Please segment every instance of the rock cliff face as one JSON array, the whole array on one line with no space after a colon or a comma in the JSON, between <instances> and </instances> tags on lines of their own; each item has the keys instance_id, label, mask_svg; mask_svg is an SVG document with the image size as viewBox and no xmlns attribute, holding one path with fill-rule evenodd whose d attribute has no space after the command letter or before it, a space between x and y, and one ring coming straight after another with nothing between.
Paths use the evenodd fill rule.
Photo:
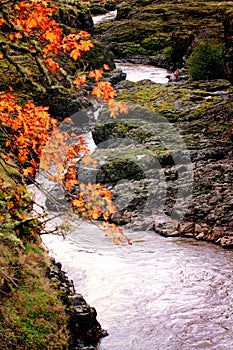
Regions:
<instances>
[{"instance_id":1,"label":"rock cliff face","mask_svg":"<svg viewBox=\"0 0 233 350\"><path fill-rule=\"evenodd\" d=\"M67 30L71 28L80 29L85 30L91 33L93 30L93 23L91 15L89 10L86 6L82 5L80 1L74 0L57 0L53 1L54 5L57 5L59 11L55 16L56 20L61 23L63 27Z\"/></svg>"},{"instance_id":2,"label":"rock cliff face","mask_svg":"<svg viewBox=\"0 0 233 350\"><path fill-rule=\"evenodd\" d=\"M233 91L228 81L218 80L210 82L203 82L193 83L183 82L160 85L146 81L138 83L123 82L118 85L120 99L133 104L129 114L124 117L120 116L116 122L109 121L104 114L102 119L93 132L95 142L104 150L97 151L97 156L100 160L100 166L97 172L97 179L111 188L114 194L118 209L118 214L112 219L118 223L137 229L154 229L157 233L167 236L185 236L208 240L220 244L224 247L233 247L233 218L232 214L233 204L232 172L233 168L232 134L233 130Z\"/></svg>"}]
</instances>

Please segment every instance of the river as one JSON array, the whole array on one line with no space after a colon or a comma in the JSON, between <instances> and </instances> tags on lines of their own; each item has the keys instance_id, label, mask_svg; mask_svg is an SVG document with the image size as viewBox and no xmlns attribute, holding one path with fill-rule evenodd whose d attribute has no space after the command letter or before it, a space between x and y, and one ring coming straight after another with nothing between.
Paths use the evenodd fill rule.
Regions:
<instances>
[{"instance_id":1,"label":"river","mask_svg":"<svg viewBox=\"0 0 233 350\"><path fill-rule=\"evenodd\" d=\"M167 83L168 83L169 79L169 77L168 79L169 74L168 70L162 68L156 67L150 65L142 64L135 64L127 62L116 61L115 63L117 69L121 69L125 74L126 72L126 79L130 81L136 82L142 80L148 79L156 83L162 84Z\"/></svg>"},{"instance_id":2,"label":"river","mask_svg":"<svg viewBox=\"0 0 233 350\"><path fill-rule=\"evenodd\" d=\"M85 223L74 222L75 232L69 234L65 240L60 237L49 235L44 235L43 240L53 256L62 263L65 270L74 281L77 291L85 296L86 300L97 309L99 320L103 328L108 330L109 336L102 339L98 350L179 350L204 349L229 350L233 348L232 332L233 328L233 278L232 274L233 262L232 252L204 242L175 238L163 238L151 232L140 232L128 233L133 240L133 246L123 245L115 246L110 238L106 238L96 226Z\"/></svg>"},{"instance_id":3,"label":"river","mask_svg":"<svg viewBox=\"0 0 233 350\"><path fill-rule=\"evenodd\" d=\"M43 241L51 253L57 260L62 262L63 268L74 282L78 293L83 294L88 302L97 309L99 321L104 329L108 331L109 335L101 340L98 350L195 350L199 349L228 350L233 349L233 340L232 336L233 328L233 252L205 242L176 238L163 238L152 232L127 232L133 242L132 246L124 244L118 246L113 244L111 238L107 237L93 224L73 220L74 230L67 235L66 239L53 235L43 235ZM42 203L44 199L39 196L38 200ZM62 218L57 218L56 222L61 222ZM126 78L130 79L130 71Z\"/></svg>"},{"instance_id":4,"label":"river","mask_svg":"<svg viewBox=\"0 0 233 350\"><path fill-rule=\"evenodd\" d=\"M117 12L115 9L114 11L106 12L108 13L104 14L93 16L93 21L94 25L97 25L106 21L113 20L114 20L117 14Z\"/></svg>"}]
</instances>

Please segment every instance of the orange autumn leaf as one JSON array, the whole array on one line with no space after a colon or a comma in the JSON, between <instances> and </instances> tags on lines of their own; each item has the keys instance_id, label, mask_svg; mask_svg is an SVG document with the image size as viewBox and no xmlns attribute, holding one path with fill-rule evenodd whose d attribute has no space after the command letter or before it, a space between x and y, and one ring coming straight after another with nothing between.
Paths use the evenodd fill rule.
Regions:
<instances>
[{"instance_id":1,"label":"orange autumn leaf","mask_svg":"<svg viewBox=\"0 0 233 350\"><path fill-rule=\"evenodd\" d=\"M15 33L15 38L18 39L22 39L23 36L22 33L18 32L19 33Z\"/></svg>"},{"instance_id":2,"label":"orange autumn leaf","mask_svg":"<svg viewBox=\"0 0 233 350\"><path fill-rule=\"evenodd\" d=\"M97 83L101 77L102 79L103 73L103 69L94 69L96 70L92 70L89 74L88 76L89 78L93 78Z\"/></svg>"},{"instance_id":3,"label":"orange autumn leaf","mask_svg":"<svg viewBox=\"0 0 233 350\"><path fill-rule=\"evenodd\" d=\"M85 85L86 83L86 77L87 76L83 75L81 76L80 76L74 79L74 81L78 88L80 88L81 85Z\"/></svg>"},{"instance_id":4,"label":"orange autumn leaf","mask_svg":"<svg viewBox=\"0 0 233 350\"><path fill-rule=\"evenodd\" d=\"M50 72L54 72L52 73L57 74L59 72L60 68L59 64L56 62L51 58L48 58L43 62L47 65L49 73Z\"/></svg>"},{"instance_id":5,"label":"orange autumn leaf","mask_svg":"<svg viewBox=\"0 0 233 350\"><path fill-rule=\"evenodd\" d=\"M89 217L90 217L95 220L96 220L99 218L99 214L98 211L92 211L90 212L89 213Z\"/></svg>"},{"instance_id":6,"label":"orange autumn leaf","mask_svg":"<svg viewBox=\"0 0 233 350\"><path fill-rule=\"evenodd\" d=\"M112 69L108 66L110 65L104 64L103 64L103 68L106 70L110 70Z\"/></svg>"},{"instance_id":7,"label":"orange autumn leaf","mask_svg":"<svg viewBox=\"0 0 233 350\"><path fill-rule=\"evenodd\" d=\"M76 199L72 201L72 202L74 206L75 207L79 208L84 206L84 201L81 199Z\"/></svg>"},{"instance_id":8,"label":"orange autumn leaf","mask_svg":"<svg viewBox=\"0 0 233 350\"><path fill-rule=\"evenodd\" d=\"M75 48L75 49L71 51L70 56L72 58L76 61L77 59L81 57L81 53L79 48Z\"/></svg>"},{"instance_id":9,"label":"orange autumn leaf","mask_svg":"<svg viewBox=\"0 0 233 350\"><path fill-rule=\"evenodd\" d=\"M119 245L119 244L121 241L120 237L116 236L114 236L113 240L114 244Z\"/></svg>"},{"instance_id":10,"label":"orange autumn leaf","mask_svg":"<svg viewBox=\"0 0 233 350\"><path fill-rule=\"evenodd\" d=\"M81 38L80 43L80 50L83 52L88 52L92 47L93 49L94 45L90 40L82 40Z\"/></svg>"},{"instance_id":11,"label":"orange autumn leaf","mask_svg":"<svg viewBox=\"0 0 233 350\"><path fill-rule=\"evenodd\" d=\"M23 174L26 178L27 177L30 175L32 175L33 177L35 170L33 167L28 167L30 168L23 169Z\"/></svg>"},{"instance_id":12,"label":"orange autumn leaf","mask_svg":"<svg viewBox=\"0 0 233 350\"><path fill-rule=\"evenodd\" d=\"M9 36L9 40L13 41L15 37L15 34L10 34Z\"/></svg>"},{"instance_id":13,"label":"orange autumn leaf","mask_svg":"<svg viewBox=\"0 0 233 350\"><path fill-rule=\"evenodd\" d=\"M2 24L7 24L7 22L4 18L0 18L0 26L4 25Z\"/></svg>"}]
</instances>

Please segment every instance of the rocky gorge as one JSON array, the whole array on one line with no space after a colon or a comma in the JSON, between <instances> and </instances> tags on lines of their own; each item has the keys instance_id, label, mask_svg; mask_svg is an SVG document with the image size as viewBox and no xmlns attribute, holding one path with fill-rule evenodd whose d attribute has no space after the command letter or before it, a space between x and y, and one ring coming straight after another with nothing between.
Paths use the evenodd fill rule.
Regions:
<instances>
[{"instance_id":1,"label":"rocky gorge","mask_svg":"<svg viewBox=\"0 0 233 350\"><path fill-rule=\"evenodd\" d=\"M93 138L98 148L94 155L99 161L98 169L89 170L88 176L108 186L112 191L119 211L111 220L126 228L150 230L164 236L187 237L214 242L225 248L233 248L232 209L233 205L232 182L232 124L233 92L230 80L231 74L230 55L228 55L228 75L219 80L194 82L187 79L186 70L178 83L172 81L163 85L145 81L135 83L122 80L125 76L119 71L114 71L109 77L118 92L118 99L130 104L129 114L119 116L116 121L110 120L106 112L100 112L98 123L92 128ZM116 21L103 24L94 30L88 9L80 11L81 20L85 14L85 27L93 32L99 42L99 47L107 49L99 52L100 64L107 58L114 68L113 58L127 59L132 62L144 62L174 70L176 66L183 67L183 58L191 47L196 36L201 35L196 26L201 24L201 34L207 25L213 30L214 37L224 41L224 29L219 9L226 10L230 4L222 2L199 3L194 7L189 2L188 11L185 4L155 2L147 0L126 2L117 1L118 12ZM73 333L80 339L80 319L84 319L84 342L78 341L78 347L92 349L93 345L87 345L87 339L93 343L106 334L95 320L96 313L83 299L81 295L75 293L72 282L67 281L60 264L54 263L50 269L50 277L59 290L69 292L69 308L74 311L73 320L77 327ZM77 111L81 106L76 100L52 96L48 101L51 105L51 111L61 119ZM59 13L66 25L77 20L77 11L76 1L61 1L66 9ZM155 27L144 24L149 18ZM74 26L82 27L83 23L73 22ZM124 28L124 32L117 33L119 28ZM163 27L165 35L159 34ZM151 29L151 36L145 31ZM97 58L93 53L92 62ZM135 36L128 29L133 29ZM22 88L21 81L17 87ZM140 15L141 19L133 20ZM184 18L189 18L186 24ZM183 22L178 26L178 20ZM96 334L93 333L93 323Z\"/></svg>"}]
</instances>

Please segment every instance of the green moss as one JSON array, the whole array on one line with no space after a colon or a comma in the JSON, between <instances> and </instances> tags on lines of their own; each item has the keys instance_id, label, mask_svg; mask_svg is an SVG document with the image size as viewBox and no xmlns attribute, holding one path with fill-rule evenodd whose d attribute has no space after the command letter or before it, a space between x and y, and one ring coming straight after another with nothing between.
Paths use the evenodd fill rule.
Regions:
<instances>
[{"instance_id":1,"label":"green moss","mask_svg":"<svg viewBox=\"0 0 233 350\"><path fill-rule=\"evenodd\" d=\"M41 243L38 233L40 232L40 225L37 219L32 216L31 209L31 201L29 196L26 192L22 179L15 165L11 160L6 163L2 159L0 171L1 184L0 189L0 216L1 222L0 233L0 343L4 349L13 350L17 349L34 350L54 350L52 349L63 350L68 349L69 333L67 329L67 318L64 307L59 298L58 292L51 288L49 279L46 276L49 263L49 258Z\"/></svg>"},{"instance_id":2,"label":"green moss","mask_svg":"<svg viewBox=\"0 0 233 350\"><path fill-rule=\"evenodd\" d=\"M194 80L215 79L220 78L224 76L224 62L223 47L216 44L211 43L207 42L200 42L194 49L187 61L188 71L190 75Z\"/></svg>"},{"instance_id":3,"label":"green moss","mask_svg":"<svg viewBox=\"0 0 233 350\"><path fill-rule=\"evenodd\" d=\"M168 121L175 124L181 131L187 146L192 149L199 147L202 140L203 129L205 132L205 140L206 144L212 144L217 140L223 138L230 141L232 138L232 117L233 109L231 99L232 93L232 89L227 81L221 80L212 81L201 81L197 83L183 82L160 85L147 82L143 83L132 83L130 89L120 91L118 98L124 102L140 105L147 109L158 113ZM225 90L222 95L221 90Z\"/></svg>"},{"instance_id":4,"label":"green moss","mask_svg":"<svg viewBox=\"0 0 233 350\"><path fill-rule=\"evenodd\" d=\"M114 123L110 123L99 125L95 128L95 133L100 134L102 139L101 138L101 143L109 137L126 138L126 137L135 140L142 142L152 135L149 131L142 129L144 128L139 126L129 123L131 122L116 122Z\"/></svg>"},{"instance_id":5,"label":"green moss","mask_svg":"<svg viewBox=\"0 0 233 350\"><path fill-rule=\"evenodd\" d=\"M1 344L5 344L7 349L52 349L68 349L68 332L66 328L66 317L64 307L59 299L56 291L52 290L46 277L46 269L48 265L48 259L45 252L39 243L30 243L32 249L16 249L12 242L7 244L0 240L0 248L4 253L0 260L0 290L1 298L0 309L1 313L0 322L0 336ZM5 273L1 276L1 269Z\"/></svg>"},{"instance_id":6,"label":"green moss","mask_svg":"<svg viewBox=\"0 0 233 350\"><path fill-rule=\"evenodd\" d=\"M167 47L168 38L164 37L161 36L161 35L157 37L152 37L146 38L142 41L141 46L145 49L153 52L158 52Z\"/></svg>"}]
</instances>

